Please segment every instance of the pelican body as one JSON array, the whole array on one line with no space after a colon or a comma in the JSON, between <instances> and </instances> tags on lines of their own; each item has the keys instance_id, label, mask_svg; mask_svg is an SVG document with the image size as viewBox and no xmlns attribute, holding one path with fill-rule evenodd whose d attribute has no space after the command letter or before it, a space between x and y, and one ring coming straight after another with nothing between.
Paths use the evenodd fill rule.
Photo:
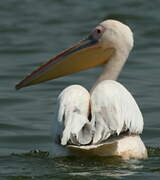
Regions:
<instances>
[{"instance_id":1,"label":"pelican body","mask_svg":"<svg viewBox=\"0 0 160 180\"><path fill-rule=\"evenodd\" d=\"M20 83L16 85L17 89L50 80L96 66L104 65L104 69L96 82L93 86L90 92L80 85L73 85L66 88L61 92L58 98L58 104L59 108L58 113L58 122L62 126L61 139L61 145L65 146L77 154L81 153L83 154L103 156L119 156L125 159L129 159L133 158L138 159L147 158L147 151L145 146L140 137L143 130L143 118L140 110L136 102L131 94L123 85L116 81L133 47L133 35L131 30L127 25L115 20L106 20L93 29L87 38L79 42L70 48L64 51L41 66L23 79Z\"/></svg>"}]
</instances>

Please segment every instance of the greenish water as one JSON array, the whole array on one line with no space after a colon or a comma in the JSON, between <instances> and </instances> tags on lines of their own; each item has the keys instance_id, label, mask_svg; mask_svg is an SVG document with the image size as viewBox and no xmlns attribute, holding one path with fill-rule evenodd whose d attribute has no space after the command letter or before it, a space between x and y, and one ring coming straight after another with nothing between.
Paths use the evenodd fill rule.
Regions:
<instances>
[{"instance_id":1,"label":"greenish water","mask_svg":"<svg viewBox=\"0 0 160 180\"><path fill-rule=\"evenodd\" d=\"M109 1L103 0L96 1L52 0L1 0L0 3L0 179L5 180L15 180L42 179L46 180L57 179L135 179L159 179L160 173L160 155L158 147L160 147L160 80L160 14L159 10L160 6L160 1L138 0ZM138 160L124 161L120 159L110 158L97 158L87 159L82 157L78 158L67 156L67 152L52 141L52 134L56 128L56 98L63 88L72 84L81 84L87 88L91 87L98 75L101 69L100 67L92 69L42 84L24 89L20 91L15 91L14 86L19 81L28 73L40 64L88 34L93 27L106 18L112 18L120 20L126 23L133 29L135 38L135 47L129 58L129 59L118 80L129 89L139 104L143 114L145 124L142 139L149 148L150 155L147 160ZM40 152L29 151L40 148Z\"/></svg>"}]
</instances>

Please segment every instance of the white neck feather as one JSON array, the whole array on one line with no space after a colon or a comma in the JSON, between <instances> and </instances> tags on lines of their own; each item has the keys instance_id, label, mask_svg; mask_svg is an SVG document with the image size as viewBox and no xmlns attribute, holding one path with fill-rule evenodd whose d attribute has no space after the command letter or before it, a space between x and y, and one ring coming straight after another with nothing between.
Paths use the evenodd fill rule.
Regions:
<instances>
[{"instance_id":1,"label":"white neck feather","mask_svg":"<svg viewBox=\"0 0 160 180\"><path fill-rule=\"evenodd\" d=\"M94 88L101 82L105 80L117 80L118 77L128 57L128 55L129 53L125 51L116 51L115 53L107 63L104 68L98 79L92 88L91 92Z\"/></svg>"}]
</instances>

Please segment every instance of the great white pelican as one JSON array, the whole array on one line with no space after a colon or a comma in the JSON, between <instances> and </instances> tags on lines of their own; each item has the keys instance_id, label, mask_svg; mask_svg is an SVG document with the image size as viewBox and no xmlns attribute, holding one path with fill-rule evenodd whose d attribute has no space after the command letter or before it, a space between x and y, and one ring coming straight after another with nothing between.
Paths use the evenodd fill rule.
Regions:
<instances>
[{"instance_id":1,"label":"great white pelican","mask_svg":"<svg viewBox=\"0 0 160 180\"><path fill-rule=\"evenodd\" d=\"M104 68L103 71L93 86L90 92L80 85L73 85L68 87L62 91L58 98L59 106L58 121L64 126L61 134L61 145L68 147L72 151L102 156L119 156L125 159L135 158L139 159L147 157L147 150L139 135L142 133L143 127L143 118L140 110L136 102L131 94L123 85L116 81L118 76L124 65L133 46L133 35L131 30L127 25L115 20L106 20L93 29L87 38L79 42L73 46L57 55L24 78L20 83L16 85L16 89L36 84L63 76L86 69L104 64Z\"/></svg>"}]
</instances>

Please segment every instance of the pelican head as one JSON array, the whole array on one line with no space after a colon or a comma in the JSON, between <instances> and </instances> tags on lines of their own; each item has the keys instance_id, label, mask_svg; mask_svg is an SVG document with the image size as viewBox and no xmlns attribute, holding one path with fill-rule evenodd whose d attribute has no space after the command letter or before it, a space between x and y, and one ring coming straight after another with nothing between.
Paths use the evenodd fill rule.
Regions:
<instances>
[{"instance_id":1,"label":"pelican head","mask_svg":"<svg viewBox=\"0 0 160 180\"><path fill-rule=\"evenodd\" d=\"M83 70L104 64L106 64L110 59L116 52L121 51L129 54L129 53L133 46L133 37L132 32L128 26L118 21L114 20L106 20L101 23L96 27L92 30L88 37L62 52L58 55L50 59L49 61L42 65L27 76L19 83L16 86L16 90L27 86L36 84L53 79Z\"/></svg>"},{"instance_id":2,"label":"pelican head","mask_svg":"<svg viewBox=\"0 0 160 180\"><path fill-rule=\"evenodd\" d=\"M110 47L115 49L115 51L119 51L120 50L130 52L133 46L133 34L130 28L126 25L118 21L114 20L105 20L107 21L103 21L100 25L96 27L94 31L99 30L97 29L102 29L104 30L100 30L101 34L101 36L99 39L99 43L101 47L106 48L106 49Z\"/></svg>"}]
</instances>

